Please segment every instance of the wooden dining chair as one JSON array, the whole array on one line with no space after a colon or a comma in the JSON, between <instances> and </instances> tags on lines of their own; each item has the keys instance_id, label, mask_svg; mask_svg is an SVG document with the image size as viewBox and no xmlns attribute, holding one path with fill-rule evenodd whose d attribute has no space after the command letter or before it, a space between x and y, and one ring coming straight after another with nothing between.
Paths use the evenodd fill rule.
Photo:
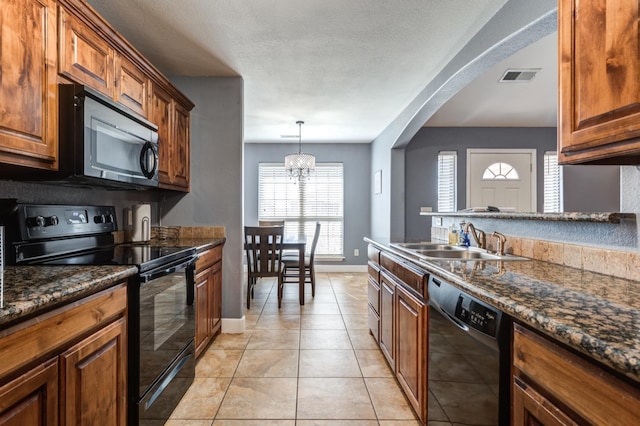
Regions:
<instances>
[{"instance_id":1,"label":"wooden dining chair","mask_svg":"<svg viewBox=\"0 0 640 426\"><path fill-rule=\"evenodd\" d=\"M278 260L282 258L282 241L284 233L284 226L272 226L264 227L244 226L244 244L247 260L247 309L250 309L251 300L254 296L254 289L258 278L269 277L277 277L279 306L281 301L282 283L282 263Z\"/></svg>"},{"instance_id":2,"label":"wooden dining chair","mask_svg":"<svg viewBox=\"0 0 640 426\"><path fill-rule=\"evenodd\" d=\"M259 220L259 226L283 226L285 225L285 221L283 220L272 221L264 220Z\"/></svg>"},{"instance_id":3,"label":"wooden dining chair","mask_svg":"<svg viewBox=\"0 0 640 426\"><path fill-rule=\"evenodd\" d=\"M316 222L316 226L314 236L312 241L311 248L309 255L305 255L304 264L302 266L304 269L304 282L300 283L299 280L299 255L283 255L282 260L283 268L282 279L282 283L299 283L300 285L311 284L312 294L313 298L315 295L315 275L314 260L315 252L319 237L321 223Z\"/></svg>"}]
</instances>

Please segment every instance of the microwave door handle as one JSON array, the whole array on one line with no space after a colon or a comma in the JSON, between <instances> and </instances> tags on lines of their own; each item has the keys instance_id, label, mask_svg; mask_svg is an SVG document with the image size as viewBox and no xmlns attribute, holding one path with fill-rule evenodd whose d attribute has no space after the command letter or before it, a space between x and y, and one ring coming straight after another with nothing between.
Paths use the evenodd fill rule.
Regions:
<instances>
[{"instance_id":1,"label":"microwave door handle","mask_svg":"<svg viewBox=\"0 0 640 426\"><path fill-rule=\"evenodd\" d=\"M145 177L149 179L153 178L157 169L159 160L158 159L158 154L154 146L151 142L147 141L143 146L141 150L140 157L140 164L141 170ZM152 160L152 164L150 166L150 160Z\"/></svg>"}]
</instances>

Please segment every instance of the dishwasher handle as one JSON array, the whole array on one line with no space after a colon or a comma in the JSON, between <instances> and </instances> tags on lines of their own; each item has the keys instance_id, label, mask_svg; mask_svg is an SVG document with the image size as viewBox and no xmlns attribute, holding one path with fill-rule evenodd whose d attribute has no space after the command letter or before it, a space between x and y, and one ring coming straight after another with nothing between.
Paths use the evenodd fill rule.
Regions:
<instances>
[{"instance_id":1,"label":"dishwasher handle","mask_svg":"<svg viewBox=\"0 0 640 426\"><path fill-rule=\"evenodd\" d=\"M466 332L469 332L469 327L464 323L459 320L455 317L448 313L445 309L440 306L439 307L439 308L442 314L457 327Z\"/></svg>"}]
</instances>

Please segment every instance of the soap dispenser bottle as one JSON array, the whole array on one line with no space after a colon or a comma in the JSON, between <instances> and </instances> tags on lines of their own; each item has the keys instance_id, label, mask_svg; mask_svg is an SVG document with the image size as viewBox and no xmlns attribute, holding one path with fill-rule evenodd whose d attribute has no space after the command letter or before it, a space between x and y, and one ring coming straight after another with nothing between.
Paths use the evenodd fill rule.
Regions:
<instances>
[{"instance_id":1,"label":"soap dispenser bottle","mask_svg":"<svg viewBox=\"0 0 640 426\"><path fill-rule=\"evenodd\" d=\"M449 245L457 245L458 243L458 233L455 226L455 223L452 223L449 228L448 241Z\"/></svg>"}]
</instances>

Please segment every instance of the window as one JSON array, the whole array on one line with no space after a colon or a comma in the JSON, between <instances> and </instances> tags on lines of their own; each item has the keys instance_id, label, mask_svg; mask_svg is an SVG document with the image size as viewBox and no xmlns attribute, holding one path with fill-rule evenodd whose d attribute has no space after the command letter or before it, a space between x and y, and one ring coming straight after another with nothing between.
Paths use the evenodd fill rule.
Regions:
<instances>
[{"instance_id":1,"label":"window","mask_svg":"<svg viewBox=\"0 0 640 426\"><path fill-rule=\"evenodd\" d=\"M560 212L562 208L561 201L561 171L557 161L557 153L553 151L549 151L544 153L544 168L543 172L544 176L544 201L543 212Z\"/></svg>"},{"instance_id":2,"label":"window","mask_svg":"<svg viewBox=\"0 0 640 426\"><path fill-rule=\"evenodd\" d=\"M457 152L453 151L441 151L438 155L438 212L451 212L456 211L457 207L456 200L456 188Z\"/></svg>"},{"instance_id":3,"label":"window","mask_svg":"<svg viewBox=\"0 0 640 426\"><path fill-rule=\"evenodd\" d=\"M484 172L482 178L484 180L519 180L519 176L517 170L511 165L504 162L500 162L491 164Z\"/></svg>"},{"instance_id":4,"label":"window","mask_svg":"<svg viewBox=\"0 0 640 426\"><path fill-rule=\"evenodd\" d=\"M344 257L343 242L343 208L344 202L343 191L343 163L317 163L315 171L310 179L295 180L288 177L283 164L265 163L259 163L258 220L285 220L285 234L305 234L310 244L315 231L315 224L318 220L321 225L319 238L316 250L316 257Z\"/></svg>"}]
</instances>

